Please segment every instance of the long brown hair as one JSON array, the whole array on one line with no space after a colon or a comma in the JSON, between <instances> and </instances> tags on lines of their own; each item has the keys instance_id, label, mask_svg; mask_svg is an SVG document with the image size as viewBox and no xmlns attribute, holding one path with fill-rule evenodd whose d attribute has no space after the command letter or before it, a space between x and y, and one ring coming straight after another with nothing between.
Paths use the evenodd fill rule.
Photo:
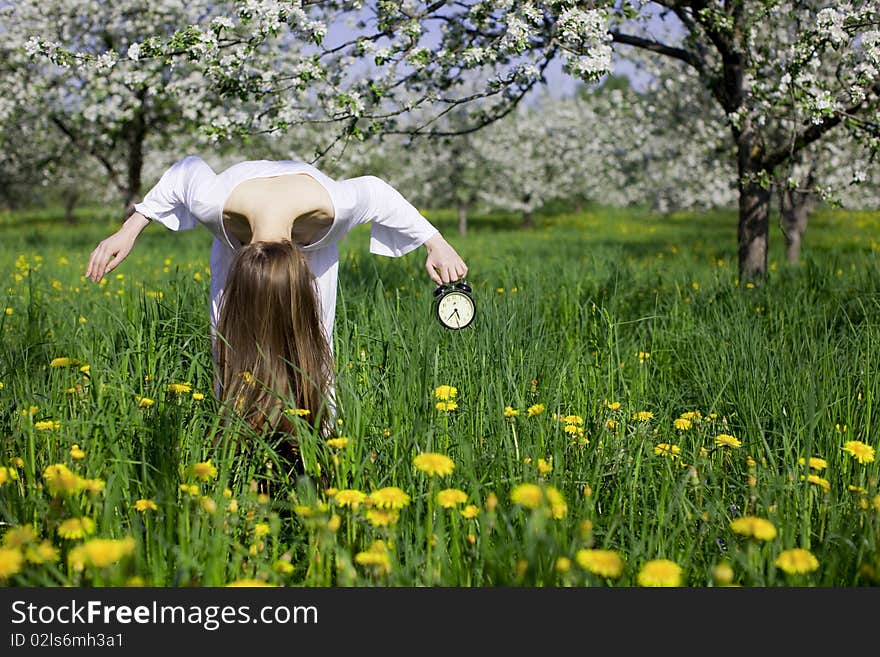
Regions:
<instances>
[{"instance_id":1,"label":"long brown hair","mask_svg":"<svg viewBox=\"0 0 880 657\"><path fill-rule=\"evenodd\" d=\"M288 414L299 408L302 419L323 435L328 427L328 394L331 384L333 362L331 349L321 321L321 312L315 280L302 252L289 240L252 242L239 249L230 267L219 311L216 350L221 402L258 432L268 427L273 433L288 433L292 443L297 422Z\"/></svg>"}]
</instances>

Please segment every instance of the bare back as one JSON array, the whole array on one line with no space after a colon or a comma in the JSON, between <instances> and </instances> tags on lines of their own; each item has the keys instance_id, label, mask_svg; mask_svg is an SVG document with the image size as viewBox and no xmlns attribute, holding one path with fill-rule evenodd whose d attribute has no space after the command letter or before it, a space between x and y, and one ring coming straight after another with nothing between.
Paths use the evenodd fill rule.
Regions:
<instances>
[{"instance_id":1,"label":"bare back","mask_svg":"<svg viewBox=\"0 0 880 657\"><path fill-rule=\"evenodd\" d=\"M238 183L227 199L223 211L223 219L226 230L244 244L263 239L273 239L282 231L286 234L290 225L290 239L295 243L306 245L311 243L332 224L334 218L332 200L323 186L307 174L288 174L248 180Z\"/></svg>"}]
</instances>

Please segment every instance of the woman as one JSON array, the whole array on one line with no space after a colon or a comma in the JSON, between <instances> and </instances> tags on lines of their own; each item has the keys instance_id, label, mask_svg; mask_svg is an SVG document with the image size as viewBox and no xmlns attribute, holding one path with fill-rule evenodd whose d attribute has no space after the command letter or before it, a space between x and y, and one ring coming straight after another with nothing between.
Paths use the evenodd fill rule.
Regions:
<instances>
[{"instance_id":1,"label":"woman","mask_svg":"<svg viewBox=\"0 0 880 657\"><path fill-rule=\"evenodd\" d=\"M399 258L423 244L427 251L425 266L429 277L439 286L466 277L467 265L436 229L400 193L374 175L335 181L311 165L298 161L244 161L217 174L199 156L182 158L166 171L118 231L101 242L91 254L85 276L97 283L127 257L139 235L152 219L175 231L203 225L214 234L211 256L211 326L220 400L231 404L253 428L293 433L293 421L281 411L294 405L322 435L326 435L333 383L332 339L337 286L338 242L357 224L371 222L371 253Z\"/></svg>"}]
</instances>

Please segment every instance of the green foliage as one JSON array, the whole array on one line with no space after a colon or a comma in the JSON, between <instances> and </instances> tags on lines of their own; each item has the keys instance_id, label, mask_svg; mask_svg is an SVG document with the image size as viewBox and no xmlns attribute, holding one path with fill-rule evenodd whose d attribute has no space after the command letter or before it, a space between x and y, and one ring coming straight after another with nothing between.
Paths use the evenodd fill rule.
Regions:
<instances>
[{"instance_id":1,"label":"green foliage","mask_svg":"<svg viewBox=\"0 0 880 657\"><path fill-rule=\"evenodd\" d=\"M771 246L769 278L758 288L738 284L731 212L655 216L641 210L591 210L542 216L529 232L502 216L472 218L467 238L455 238L455 211L428 215L467 260L479 314L471 330L443 331L431 315L431 291L420 252L395 260L368 254L368 231L357 229L341 243L340 284L335 336L338 412L334 436L349 438L345 446L301 431L299 470L285 468L270 437L241 433L241 451L223 437L215 399L207 308L209 235L202 230L173 234L151 225L127 261L100 286L81 279L90 250L115 226L112 211L71 228L48 216L4 215L0 224L6 246L1 262L9 314L0 314L0 430L4 436L0 465L17 473L0 484L0 514L8 538L12 528L29 525L59 550L58 562L30 563L2 581L19 585L117 585L137 581L158 586L217 585L246 578L287 585L420 585L493 586L636 585L643 564L665 558L681 565L684 585L710 587L717 564L730 563L735 582L748 586L856 586L876 584L880 555L878 461L860 463L842 449L849 439L877 446L880 324L878 214L826 211L813 217L800 267L784 263L780 237ZM134 553L108 566L79 565L76 547L88 540L58 536L63 520L94 518L98 538L134 538ZM332 489L372 492L393 485L410 497L393 526L377 526L378 497L351 508ZM52 494L44 470L61 463L81 478L104 481L102 490ZM590 573L583 549L615 550L625 562L617 580ZM767 543L735 534L730 521L747 514L769 519L779 534ZM811 551L820 568L804 575L787 575L775 563L782 551L797 547ZM413 466L419 452L444 453L456 463L452 474L432 477ZM437 492L458 488L478 510L473 519L438 504ZM522 483L538 485L536 508L510 500ZM455 386L455 410L437 410L436 387ZM828 462L820 472L798 462L812 456ZM740 447L717 444L718 435L734 436ZM137 511L136 500L155 501L156 510ZM687 429L674 421L699 410ZM79 361L52 368L58 356ZM167 388L187 382L190 392Z\"/></svg>"}]
</instances>

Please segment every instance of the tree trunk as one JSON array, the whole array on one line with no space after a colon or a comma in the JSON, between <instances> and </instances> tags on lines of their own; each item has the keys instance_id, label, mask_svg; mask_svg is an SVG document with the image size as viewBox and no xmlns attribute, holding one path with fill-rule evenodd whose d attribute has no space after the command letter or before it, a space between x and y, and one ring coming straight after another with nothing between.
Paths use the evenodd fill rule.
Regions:
<instances>
[{"instance_id":1,"label":"tree trunk","mask_svg":"<svg viewBox=\"0 0 880 657\"><path fill-rule=\"evenodd\" d=\"M145 116L146 109L145 105L146 91L141 89L137 94L140 104L136 109L133 117L126 130L127 155L126 164L126 184L124 192L123 207L128 209L140 193L142 182L142 173L144 161L143 147L147 132L147 128Z\"/></svg>"},{"instance_id":2,"label":"tree trunk","mask_svg":"<svg viewBox=\"0 0 880 657\"><path fill-rule=\"evenodd\" d=\"M738 249L739 276L741 281L761 283L766 278L769 230L769 215L771 192L768 185L762 185L762 178L766 179L770 172L765 172L762 165L763 147L759 135L747 119L742 131L737 135L738 184L739 196Z\"/></svg>"},{"instance_id":3,"label":"tree trunk","mask_svg":"<svg viewBox=\"0 0 880 657\"><path fill-rule=\"evenodd\" d=\"M463 202L459 202L458 207L458 231L461 236L466 235L467 229L467 212L468 208L467 204Z\"/></svg>"},{"instance_id":4,"label":"tree trunk","mask_svg":"<svg viewBox=\"0 0 880 657\"><path fill-rule=\"evenodd\" d=\"M809 214L814 210L816 201L815 196L811 191L802 191L783 188L780 192L780 208L782 225L786 243L786 258L789 263L796 264L800 261L800 255L802 240L807 226Z\"/></svg>"},{"instance_id":5,"label":"tree trunk","mask_svg":"<svg viewBox=\"0 0 880 657\"><path fill-rule=\"evenodd\" d=\"M533 216L533 212L530 208L523 211L523 223L522 225L524 229L530 229L534 226Z\"/></svg>"},{"instance_id":6,"label":"tree trunk","mask_svg":"<svg viewBox=\"0 0 880 657\"><path fill-rule=\"evenodd\" d=\"M72 190L64 194L63 201L64 201L65 219L66 224L71 225L75 223L76 221L74 214L74 210L79 197L78 193Z\"/></svg>"}]
</instances>

